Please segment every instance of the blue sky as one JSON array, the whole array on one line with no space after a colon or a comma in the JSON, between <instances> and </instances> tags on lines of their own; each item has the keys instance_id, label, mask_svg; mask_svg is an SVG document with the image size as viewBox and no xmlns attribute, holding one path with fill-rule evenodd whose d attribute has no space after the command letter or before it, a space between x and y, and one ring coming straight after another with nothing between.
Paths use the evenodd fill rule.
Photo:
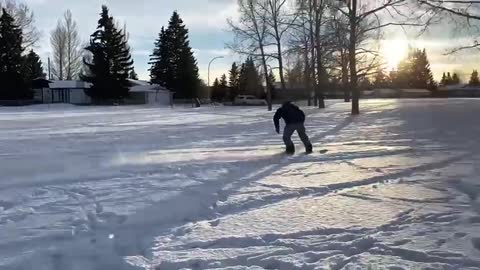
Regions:
<instances>
[{"instance_id":1,"label":"blue sky","mask_svg":"<svg viewBox=\"0 0 480 270\"><path fill-rule=\"evenodd\" d=\"M42 33L42 38L36 49L46 64L46 58L50 55L50 33L55 26L57 21L67 9L71 10L75 19L78 23L80 34L84 42L88 41L90 34L95 30L102 4L106 4L109 8L112 15L121 23L126 23L135 62L135 68L141 79L149 79L148 72L148 56L152 51L154 42L162 26L166 26L171 15L174 10L178 11L189 29L191 43L198 61L201 78L207 81L207 69L208 63L214 56L226 56L218 60L212 65L211 80L223 73L227 73L232 62L242 59L231 54L225 47L225 43L232 41L232 36L227 30L226 20L237 16L236 0L89 0L25 0L35 13L37 27ZM399 28L388 30L384 38L391 44L403 44L403 50L396 45L388 52L384 51L385 58L400 58L399 52L405 53L407 45L411 44L426 48L435 77L438 81L444 71L457 72L467 81L472 69L480 69L480 57L476 51L449 56L444 55L445 51L461 44L471 44L471 39L465 38L465 34L450 26L449 21L443 20L441 24L431 27L427 33L418 38L416 32L406 33Z\"/></svg>"},{"instance_id":2,"label":"blue sky","mask_svg":"<svg viewBox=\"0 0 480 270\"><path fill-rule=\"evenodd\" d=\"M67 9L71 10L78 25L80 34L84 42L88 41L90 35L95 30L102 3L109 7L111 13L119 22L127 24L127 29L130 34L130 44L133 49L132 54L134 58L136 71L142 79L148 79L148 59L153 49L153 44L162 26L166 26L173 11L177 10L189 29L191 44L197 58L201 78L207 81L207 69L208 63L214 56L225 56L225 59L219 59L212 64L211 75L212 80L223 73L227 72L232 62L240 59L230 54L225 47L225 43L231 41L231 36L227 29L226 20L235 16L236 12L236 0L105 0L101 1L95 0L84 0L80 1L68 0L27 0L26 2L35 13L37 27L42 33L42 38L36 49L46 64L46 58L50 55L50 46L49 41L50 33L55 26L57 21Z\"/></svg>"}]
</instances>

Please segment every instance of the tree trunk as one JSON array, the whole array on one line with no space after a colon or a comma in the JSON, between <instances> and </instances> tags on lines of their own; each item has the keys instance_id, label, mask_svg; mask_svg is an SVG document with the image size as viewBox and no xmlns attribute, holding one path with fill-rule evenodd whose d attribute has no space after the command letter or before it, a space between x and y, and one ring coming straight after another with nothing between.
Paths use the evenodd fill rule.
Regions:
<instances>
[{"instance_id":1,"label":"tree trunk","mask_svg":"<svg viewBox=\"0 0 480 270\"><path fill-rule=\"evenodd\" d=\"M311 77L309 60L308 53L309 55L308 48L308 41L307 39L305 43L304 58L304 80L305 90L308 96L307 95L308 101L308 106L311 106L311 91L310 87L311 83Z\"/></svg>"},{"instance_id":2,"label":"tree trunk","mask_svg":"<svg viewBox=\"0 0 480 270\"><path fill-rule=\"evenodd\" d=\"M275 20L275 31L277 46L278 59L279 69L279 74L281 85L282 90L286 90L286 84L284 76L284 70L283 63L282 48L281 39L279 35L278 30L277 22Z\"/></svg>"},{"instance_id":3,"label":"tree trunk","mask_svg":"<svg viewBox=\"0 0 480 270\"><path fill-rule=\"evenodd\" d=\"M350 102L349 79L348 81L348 58L343 48L342 50L341 56L342 72L342 86L344 94L344 101L346 102Z\"/></svg>"},{"instance_id":4,"label":"tree trunk","mask_svg":"<svg viewBox=\"0 0 480 270\"><path fill-rule=\"evenodd\" d=\"M263 44L260 44L260 49L262 57L262 65L264 70L264 74L266 83L266 95L268 111L272 111L272 99L271 90L272 88L270 82L268 71L268 67L265 56Z\"/></svg>"},{"instance_id":5,"label":"tree trunk","mask_svg":"<svg viewBox=\"0 0 480 270\"><path fill-rule=\"evenodd\" d=\"M316 49L317 81L318 79L316 90L316 94L318 101L318 108L322 109L325 108L325 103L323 93L323 88L325 85L325 81L324 70L322 61L320 33L321 27L322 14L320 14L322 11L321 7L316 10L316 20L315 37Z\"/></svg>"},{"instance_id":6,"label":"tree trunk","mask_svg":"<svg viewBox=\"0 0 480 270\"><path fill-rule=\"evenodd\" d=\"M357 19L356 14L357 4L357 0L352 0L352 8L350 14L350 30L349 51L349 55L350 77L350 86L352 93L352 115L356 115L360 114L359 103L360 93L357 84L358 79L357 75L356 64L356 35Z\"/></svg>"},{"instance_id":7,"label":"tree trunk","mask_svg":"<svg viewBox=\"0 0 480 270\"><path fill-rule=\"evenodd\" d=\"M315 70L315 61L316 57L315 52L315 46L314 25L314 10L317 4L317 0L309 0L309 24L310 46L311 60L310 69L312 90L314 95L314 107L318 106L317 80Z\"/></svg>"},{"instance_id":8,"label":"tree trunk","mask_svg":"<svg viewBox=\"0 0 480 270\"><path fill-rule=\"evenodd\" d=\"M279 71L279 75L281 83L281 86L282 90L286 90L286 84L284 76L283 58L282 53L281 41L279 39L278 41L277 49L278 51L278 57Z\"/></svg>"}]
</instances>

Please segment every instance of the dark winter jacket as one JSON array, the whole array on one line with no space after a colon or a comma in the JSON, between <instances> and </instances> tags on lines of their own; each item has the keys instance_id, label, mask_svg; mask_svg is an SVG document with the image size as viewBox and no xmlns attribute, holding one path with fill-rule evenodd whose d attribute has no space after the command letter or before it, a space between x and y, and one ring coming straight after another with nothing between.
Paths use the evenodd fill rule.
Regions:
<instances>
[{"instance_id":1,"label":"dark winter jacket","mask_svg":"<svg viewBox=\"0 0 480 270\"><path fill-rule=\"evenodd\" d=\"M305 121L305 115L303 111L298 107L290 102L286 102L277 110L273 118L275 127L278 131L279 127L279 121L281 118L285 120L286 125L293 124L304 123Z\"/></svg>"}]
</instances>

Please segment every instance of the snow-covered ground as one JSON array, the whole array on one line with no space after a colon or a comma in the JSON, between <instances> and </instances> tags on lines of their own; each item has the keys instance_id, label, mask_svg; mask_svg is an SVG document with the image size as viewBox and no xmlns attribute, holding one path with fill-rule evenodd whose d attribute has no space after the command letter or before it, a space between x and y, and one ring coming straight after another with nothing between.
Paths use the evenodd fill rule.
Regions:
<instances>
[{"instance_id":1,"label":"snow-covered ground","mask_svg":"<svg viewBox=\"0 0 480 270\"><path fill-rule=\"evenodd\" d=\"M421 100L371 100L362 102L363 114L357 117L348 116L349 104L330 102L326 110L307 109L309 134L316 147L315 155L307 156L299 153L292 157L282 156L281 137L274 133L270 113L261 108L211 107L196 109L163 109L143 107L105 107L38 106L0 109L0 269L31 270L228 269L232 270L249 269L480 269L480 99ZM329 149L327 154L319 154L320 149ZM295 137L300 152L304 149Z\"/></svg>"}]
</instances>

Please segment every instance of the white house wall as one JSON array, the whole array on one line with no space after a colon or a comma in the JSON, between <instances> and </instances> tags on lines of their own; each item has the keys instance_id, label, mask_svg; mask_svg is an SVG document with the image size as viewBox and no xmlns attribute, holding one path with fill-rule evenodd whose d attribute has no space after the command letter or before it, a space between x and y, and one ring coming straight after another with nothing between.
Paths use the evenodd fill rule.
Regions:
<instances>
[{"instance_id":1,"label":"white house wall","mask_svg":"<svg viewBox=\"0 0 480 270\"><path fill-rule=\"evenodd\" d=\"M151 92L147 93L147 104L152 105L162 105L166 106L170 105L170 93L168 92L161 91L157 92Z\"/></svg>"}]
</instances>

